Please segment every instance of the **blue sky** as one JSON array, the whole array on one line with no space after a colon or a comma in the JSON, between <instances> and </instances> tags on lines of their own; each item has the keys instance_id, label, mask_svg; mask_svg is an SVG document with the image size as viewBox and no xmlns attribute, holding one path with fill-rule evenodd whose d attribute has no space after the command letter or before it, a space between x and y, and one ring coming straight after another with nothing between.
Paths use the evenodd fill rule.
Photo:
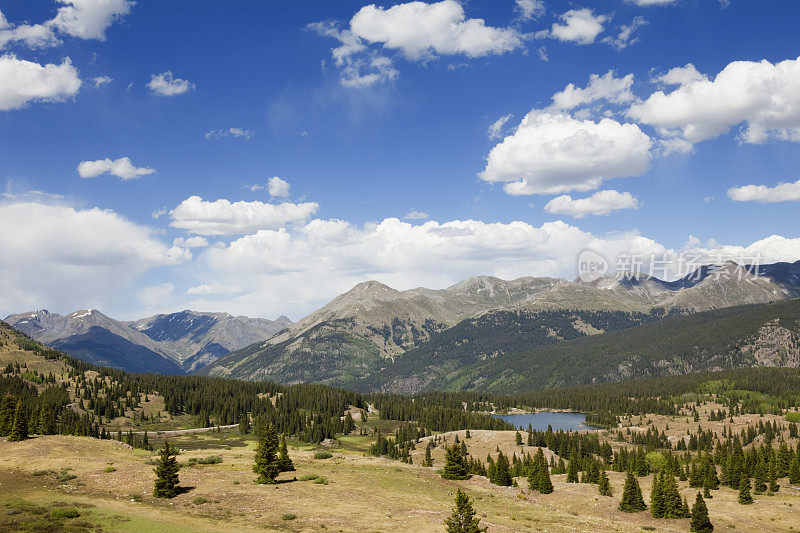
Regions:
<instances>
[{"instance_id":1,"label":"blue sky","mask_svg":"<svg viewBox=\"0 0 800 533\"><path fill-rule=\"evenodd\" d=\"M800 49L796 29L800 6L792 0L770 2L698 0L428 2L367 4L362 2L165 2L114 0L0 1L0 245L3 249L0 314L45 307L61 313L91 306L124 318L187 307L269 317L286 314L296 319L357 282L375 278L399 289L423 285L438 288L475 274L574 276L577 253L589 247L611 257L620 252L673 254L691 247L709 260L757 256L767 261L800 259L797 209L800 198Z\"/></svg>"}]
</instances>

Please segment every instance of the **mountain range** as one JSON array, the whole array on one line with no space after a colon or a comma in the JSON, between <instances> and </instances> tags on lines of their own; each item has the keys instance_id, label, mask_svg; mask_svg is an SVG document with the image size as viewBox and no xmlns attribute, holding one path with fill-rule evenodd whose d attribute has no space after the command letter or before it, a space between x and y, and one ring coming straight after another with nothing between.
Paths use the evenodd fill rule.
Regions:
<instances>
[{"instance_id":1,"label":"mountain range","mask_svg":"<svg viewBox=\"0 0 800 533\"><path fill-rule=\"evenodd\" d=\"M339 386L408 392L432 388L447 373L484 359L527 350L577 337L632 327L662 318L740 305L771 302L800 297L800 261L753 267L740 266L734 263L703 267L681 279L669 283L647 275L634 278L607 276L588 283L552 278L527 277L509 281L481 275L440 290L420 288L400 292L374 280L360 284L272 338L232 352L200 370L200 374L254 380L271 380L291 383L317 381Z\"/></svg>"},{"instance_id":2,"label":"mountain range","mask_svg":"<svg viewBox=\"0 0 800 533\"><path fill-rule=\"evenodd\" d=\"M168 314L160 314L134 321L119 321L109 317L97 310L91 309L61 315L44 310L11 315L4 321L34 339L93 363L136 372L151 372L167 374L189 373L210 363L225 354L271 336L290 325L291 321L283 316L275 321L218 313L184 311Z\"/></svg>"},{"instance_id":3,"label":"mountain range","mask_svg":"<svg viewBox=\"0 0 800 533\"><path fill-rule=\"evenodd\" d=\"M626 277L606 276L588 283L548 277L526 277L508 281L488 276L476 276L444 289L417 288L401 292L374 280L362 283L295 323L284 317L274 321L233 316L225 313L178 312L127 322L116 321L93 309L62 316L42 311L9 316L5 321L35 339L89 361L128 370L167 373L186 373L285 383L318 382L366 391L375 390L410 393L443 388L502 388L504 382L519 384L503 372L514 367L517 376L525 376L526 363L548 359L574 344L587 361L598 347L592 344L631 331L659 331L664 327L710 312L714 322L717 310L800 298L800 261L751 267L731 263L703 267L681 279L667 282L651 276ZM572 383L558 362L570 359L562 354L547 368L552 375L524 381L532 386ZM594 367L603 379L626 377L625 371ZM779 365L793 364L792 359L764 359ZM584 381L598 377L576 372ZM697 359L689 366L704 367ZM651 374L661 370L648 367Z\"/></svg>"}]
</instances>

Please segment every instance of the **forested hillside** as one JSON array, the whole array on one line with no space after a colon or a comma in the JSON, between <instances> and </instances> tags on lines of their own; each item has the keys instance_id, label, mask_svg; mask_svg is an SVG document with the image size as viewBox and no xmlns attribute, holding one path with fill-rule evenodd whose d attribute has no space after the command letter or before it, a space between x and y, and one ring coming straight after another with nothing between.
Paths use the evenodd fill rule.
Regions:
<instances>
[{"instance_id":1,"label":"forested hillside","mask_svg":"<svg viewBox=\"0 0 800 533\"><path fill-rule=\"evenodd\" d=\"M518 353L489 358L455 372L439 382L442 389L514 392L594 382L615 381L653 376L752 366L800 367L800 299L781 302L735 307L670 318L624 330L586 337Z\"/></svg>"}]
</instances>

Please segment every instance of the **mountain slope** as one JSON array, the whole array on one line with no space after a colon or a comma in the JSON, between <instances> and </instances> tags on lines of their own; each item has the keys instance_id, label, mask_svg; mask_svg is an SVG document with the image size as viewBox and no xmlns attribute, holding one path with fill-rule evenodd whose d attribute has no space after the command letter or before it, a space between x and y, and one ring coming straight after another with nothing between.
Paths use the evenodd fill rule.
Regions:
<instances>
[{"instance_id":1,"label":"mountain slope","mask_svg":"<svg viewBox=\"0 0 800 533\"><path fill-rule=\"evenodd\" d=\"M172 374L195 370L231 351L269 337L292 323L284 317L276 321L233 316L226 313L202 313L191 311L158 315L132 322L117 321L96 310L81 310L64 316L43 310L8 316L5 321L34 339L91 362L131 371L147 371Z\"/></svg>"},{"instance_id":2,"label":"mountain slope","mask_svg":"<svg viewBox=\"0 0 800 533\"><path fill-rule=\"evenodd\" d=\"M668 318L632 328L577 339L518 353L490 358L460 369L437 382L437 388L499 392L511 392L586 383L610 381L740 367L759 366L800 367L800 298L781 302L733 307Z\"/></svg>"},{"instance_id":3,"label":"mountain slope","mask_svg":"<svg viewBox=\"0 0 800 533\"><path fill-rule=\"evenodd\" d=\"M202 370L201 374L257 380L265 379L289 383L315 381L350 386L374 374L395 381L400 390L414 390L435 379L439 371L453 371L488 354L507 353L511 342L491 333L493 326L509 335L535 336L552 316L537 324L537 317L546 312L565 311L618 312L649 315L653 312L679 314L744 304L769 302L800 296L800 266L799 262L763 266L758 269L727 263L718 267L705 266L683 279L667 282L652 277L626 278L606 277L591 283L571 282L561 279L529 277L508 281L482 275L441 290L419 288L400 292L375 281L360 284L272 338L226 355ZM389 370L393 360L399 370L406 353L442 335L442 342L450 343L448 359L438 370L425 366L433 373L408 375ZM484 322L463 325L449 334L476 336L479 330L498 345L483 344L479 353L471 353L469 347L456 346L457 338L448 339L446 332L463 321L496 311L509 311L512 315L496 315L501 322L492 326L490 317ZM536 340L517 349L531 348L543 344ZM383 388L376 376L369 387ZM418 368L417 363L409 363L408 370ZM413 354L423 363L426 356Z\"/></svg>"}]
</instances>

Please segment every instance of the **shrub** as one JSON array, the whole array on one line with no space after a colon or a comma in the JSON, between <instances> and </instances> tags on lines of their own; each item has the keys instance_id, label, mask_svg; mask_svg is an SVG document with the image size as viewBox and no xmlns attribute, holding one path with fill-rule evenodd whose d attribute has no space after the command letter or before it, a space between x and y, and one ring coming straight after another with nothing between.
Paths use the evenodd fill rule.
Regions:
<instances>
[{"instance_id":1,"label":"shrub","mask_svg":"<svg viewBox=\"0 0 800 533\"><path fill-rule=\"evenodd\" d=\"M60 508L52 510L50 514L51 518L56 519L63 519L76 518L80 516L80 513L74 508Z\"/></svg>"},{"instance_id":2,"label":"shrub","mask_svg":"<svg viewBox=\"0 0 800 533\"><path fill-rule=\"evenodd\" d=\"M216 455L212 455L212 456L197 459L197 463L205 465L222 463L223 461L221 457Z\"/></svg>"},{"instance_id":3,"label":"shrub","mask_svg":"<svg viewBox=\"0 0 800 533\"><path fill-rule=\"evenodd\" d=\"M314 459L328 459L334 456L333 455L330 451L328 451L322 450L314 453Z\"/></svg>"},{"instance_id":4,"label":"shrub","mask_svg":"<svg viewBox=\"0 0 800 533\"><path fill-rule=\"evenodd\" d=\"M208 502L208 499L200 496L193 499L193 503L196 505L200 505L204 504Z\"/></svg>"},{"instance_id":5,"label":"shrub","mask_svg":"<svg viewBox=\"0 0 800 533\"><path fill-rule=\"evenodd\" d=\"M104 469L104 472L108 473L112 473L116 471L116 468L112 466L109 466Z\"/></svg>"},{"instance_id":6,"label":"shrub","mask_svg":"<svg viewBox=\"0 0 800 533\"><path fill-rule=\"evenodd\" d=\"M314 480L319 478L320 477L316 474L307 474L300 476L299 481L309 481Z\"/></svg>"},{"instance_id":7,"label":"shrub","mask_svg":"<svg viewBox=\"0 0 800 533\"><path fill-rule=\"evenodd\" d=\"M288 521L296 519L297 517L295 514L291 513L284 513L281 518L282 518L282 520Z\"/></svg>"},{"instance_id":8,"label":"shrub","mask_svg":"<svg viewBox=\"0 0 800 533\"><path fill-rule=\"evenodd\" d=\"M328 483L325 477L319 477L314 480L314 484L320 484L327 485Z\"/></svg>"}]
</instances>

